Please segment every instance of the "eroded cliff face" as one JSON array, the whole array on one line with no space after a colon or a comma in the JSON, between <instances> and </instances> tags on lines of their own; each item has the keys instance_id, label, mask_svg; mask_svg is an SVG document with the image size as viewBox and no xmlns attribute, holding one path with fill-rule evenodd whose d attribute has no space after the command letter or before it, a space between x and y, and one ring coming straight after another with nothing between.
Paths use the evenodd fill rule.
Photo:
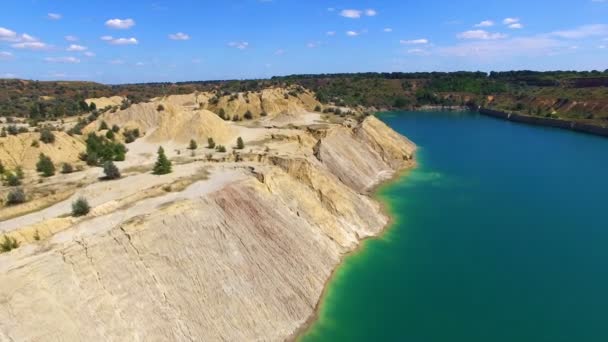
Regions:
<instances>
[{"instance_id":1,"label":"eroded cliff face","mask_svg":"<svg viewBox=\"0 0 608 342\"><path fill-rule=\"evenodd\" d=\"M290 143L297 147L244 162L210 169L210 178L193 184L182 192L154 198L154 205L125 206L110 213L101 211L92 218L80 222L39 243L26 244L17 250L0 255L0 340L13 341L92 340L115 341L193 341L281 341L292 335L313 314L326 282L344 254L354 249L362 238L379 234L388 221L377 203L365 193L381 180L410 165L415 146L372 116L359 124L333 125L296 132ZM205 184L219 177L225 180L210 187ZM127 214L139 211L143 213L133 216Z\"/></svg>"}]
</instances>

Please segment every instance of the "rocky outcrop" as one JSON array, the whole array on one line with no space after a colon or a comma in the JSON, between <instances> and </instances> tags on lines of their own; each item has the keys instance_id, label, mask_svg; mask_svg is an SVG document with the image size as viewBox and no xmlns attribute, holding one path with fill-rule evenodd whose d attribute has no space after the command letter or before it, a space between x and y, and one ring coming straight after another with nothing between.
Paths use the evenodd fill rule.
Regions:
<instances>
[{"instance_id":1,"label":"rocky outcrop","mask_svg":"<svg viewBox=\"0 0 608 342\"><path fill-rule=\"evenodd\" d=\"M354 249L362 238L379 234L388 220L374 200L363 194L385 177L408 165L415 147L372 116L355 125L328 125L323 132L299 131L296 139L287 143L299 146L298 152L270 154L261 161L230 165L241 175L214 187L200 188L227 173L222 168L212 171L211 179L195 183L181 193L154 198L154 206L142 202L134 207L118 208L110 214L102 211L89 221L85 220L40 243L27 245L0 256L0 340L39 341L43 340L166 341L281 341L292 335L313 314L326 282L344 254ZM143 208L154 208L134 217L127 215Z\"/></svg>"}]
</instances>

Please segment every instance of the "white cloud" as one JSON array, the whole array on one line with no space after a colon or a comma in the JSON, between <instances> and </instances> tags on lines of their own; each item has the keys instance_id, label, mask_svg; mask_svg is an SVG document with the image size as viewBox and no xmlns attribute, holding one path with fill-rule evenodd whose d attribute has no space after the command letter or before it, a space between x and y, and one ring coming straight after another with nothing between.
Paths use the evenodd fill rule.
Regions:
<instances>
[{"instance_id":1,"label":"white cloud","mask_svg":"<svg viewBox=\"0 0 608 342\"><path fill-rule=\"evenodd\" d=\"M40 50L45 50L49 48L50 46L45 43L38 41L27 41L25 42L17 43L10 45L14 48L19 49Z\"/></svg>"},{"instance_id":2,"label":"white cloud","mask_svg":"<svg viewBox=\"0 0 608 342\"><path fill-rule=\"evenodd\" d=\"M388 33L393 32L393 29L391 28L384 28L383 31L384 32Z\"/></svg>"},{"instance_id":3,"label":"white cloud","mask_svg":"<svg viewBox=\"0 0 608 342\"><path fill-rule=\"evenodd\" d=\"M115 38L111 36L102 36L100 39L109 43L113 45L136 45L139 43L137 39L133 37L129 38Z\"/></svg>"},{"instance_id":4,"label":"white cloud","mask_svg":"<svg viewBox=\"0 0 608 342\"><path fill-rule=\"evenodd\" d=\"M429 43L428 39L422 38L421 39L407 40L401 40L400 43L403 44L414 45L427 44Z\"/></svg>"},{"instance_id":5,"label":"white cloud","mask_svg":"<svg viewBox=\"0 0 608 342\"><path fill-rule=\"evenodd\" d=\"M124 60L118 59L113 59L115 60L110 60L108 63L115 65L120 65L125 64Z\"/></svg>"},{"instance_id":6,"label":"white cloud","mask_svg":"<svg viewBox=\"0 0 608 342\"><path fill-rule=\"evenodd\" d=\"M245 41L240 42L236 41L237 42L230 42L229 41L228 46L243 50L248 48L249 47L249 43Z\"/></svg>"},{"instance_id":7,"label":"white cloud","mask_svg":"<svg viewBox=\"0 0 608 342\"><path fill-rule=\"evenodd\" d=\"M169 34L169 38L173 40L180 40L184 41L185 40L189 40L190 38L190 36L189 35L182 32L180 32L173 34Z\"/></svg>"},{"instance_id":8,"label":"white cloud","mask_svg":"<svg viewBox=\"0 0 608 342\"><path fill-rule=\"evenodd\" d=\"M346 34L347 36L354 37L359 35L359 33L355 31L347 31Z\"/></svg>"},{"instance_id":9,"label":"white cloud","mask_svg":"<svg viewBox=\"0 0 608 342\"><path fill-rule=\"evenodd\" d=\"M567 46L556 39L552 39L544 36L534 36L532 37L522 37L499 40L484 40L460 43L453 46L444 47L437 50L440 55L462 57L473 57L492 60L502 57L507 58L519 56L532 56L537 57L550 55L565 48Z\"/></svg>"},{"instance_id":10,"label":"white cloud","mask_svg":"<svg viewBox=\"0 0 608 342\"><path fill-rule=\"evenodd\" d=\"M608 24L597 24L593 25L585 25L571 30L559 31L552 32L551 35L566 39L578 39L608 35Z\"/></svg>"},{"instance_id":11,"label":"white cloud","mask_svg":"<svg viewBox=\"0 0 608 342\"><path fill-rule=\"evenodd\" d=\"M358 10L350 9L345 9L340 12L340 15L344 17L353 19L360 18L362 14L362 11Z\"/></svg>"},{"instance_id":12,"label":"white cloud","mask_svg":"<svg viewBox=\"0 0 608 342\"><path fill-rule=\"evenodd\" d=\"M56 63L72 63L70 64L80 63L80 59L73 57L69 56L71 57L47 57L43 59L47 62Z\"/></svg>"},{"instance_id":13,"label":"white cloud","mask_svg":"<svg viewBox=\"0 0 608 342\"><path fill-rule=\"evenodd\" d=\"M485 20L473 26L476 27L490 27L495 25L494 21L490 20Z\"/></svg>"},{"instance_id":14,"label":"white cloud","mask_svg":"<svg viewBox=\"0 0 608 342\"><path fill-rule=\"evenodd\" d=\"M68 35L63 38L67 41L72 42L78 41L78 37L72 35Z\"/></svg>"},{"instance_id":15,"label":"white cloud","mask_svg":"<svg viewBox=\"0 0 608 342\"><path fill-rule=\"evenodd\" d=\"M58 13L48 13L47 15L48 19L53 20L58 20L62 19L62 15Z\"/></svg>"},{"instance_id":16,"label":"white cloud","mask_svg":"<svg viewBox=\"0 0 608 342\"><path fill-rule=\"evenodd\" d=\"M524 26L520 23L515 23L508 26L508 27L512 29L522 29Z\"/></svg>"},{"instance_id":17,"label":"white cloud","mask_svg":"<svg viewBox=\"0 0 608 342\"><path fill-rule=\"evenodd\" d=\"M460 39L464 39L487 40L492 40L503 39L507 37L507 35L500 33L494 33L488 32L484 30L470 30L458 34L457 37Z\"/></svg>"},{"instance_id":18,"label":"white cloud","mask_svg":"<svg viewBox=\"0 0 608 342\"><path fill-rule=\"evenodd\" d=\"M8 60L13 58L15 56L10 52L4 51L0 51L0 60Z\"/></svg>"},{"instance_id":19,"label":"white cloud","mask_svg":"<svg viewBox=\"0 0 608 342\"><path fill-rule=\"evenodd\" d=\"M12 41L17 38L17 33L11 30L7 29L3 27L0 27L0 40L8 41Z\"/></svg>"},{"instance_id":20,"label":"white cloud","mask_svg":"<svg viewBox=\"0 0 608 342\"><path fill-rule=\"evenodd\" d=\"M375 16L377 15L377 11L373 9L366 9L365 11L365 15L368 16Z\"/></svg>"},{"instance_id":21,"label":"white cloud","mask_svg":"<svg viewBox=\"0 0 608 342\"><path fill-rule=\"evenodd\" d=\"M334 31L329 31L325 33L327 34L325 35L331 36L335 36L336 32Z\"/></svg>"},{"instance_id":22,"label":"white cloud","mask_svg":"<svg viewBox=\"0 0 608 342\"><path fill-rule=\"evenodd\" d=\"M88 51L87 51L83 53L84 56L89 57L95 57L96 55L95 53Z\"/></svg>"},{"instance_id":23,"label":"white cloud","mask_svg":"<svg viewBox=\"0 0 608 342\"><path fill-rule=\"evenodd\" d=\"M75 44L71 44L66 50L67 51L83 51L87 50L87 47Z\"/></svg>"},{"instance_id":24,"label":"white cloud","mask_svg":"<svg viewBox=\"0 0 608 342\"><path fill-rule=\"evenodd\" d=\"M355 9L343 9L339 14L339 15L347 18L356 19L361 18L363 15L368 16L375 16L378 14L376 10L372 9L361 10Z\"/></svg>"},{"instance_id":25,"label":"white cloud","mask_svg":"<svg viewBox=\"0 0 608 342\"><path fill-rule=\"evenodd\" d=\"M5 73L0 75L0 78L16 78L18 77L14 74L10 73Z\"/></svg>"},{"instance_id":26,"label":"white cloud","mask_svg":"<svg viewBox=\"0 0 608 342\"><path fill-rule=\"evenodd\" d=\"M110 28L117 29L128 29L135 25L135 21L133 19L127 18L129 19L110 19L105 22L105 25Z\"/></svg>"},{"instance_id":27,"label":"white cloud","mask_svg":"<svg viewBox=\"0 0 608 342\"><path fill-rule=\"evenodd\" d=\"M503 20L503 24L508 25L514 24L519 22L521 20L518 18L506 18Z\"/></svg>"}]
</instances>

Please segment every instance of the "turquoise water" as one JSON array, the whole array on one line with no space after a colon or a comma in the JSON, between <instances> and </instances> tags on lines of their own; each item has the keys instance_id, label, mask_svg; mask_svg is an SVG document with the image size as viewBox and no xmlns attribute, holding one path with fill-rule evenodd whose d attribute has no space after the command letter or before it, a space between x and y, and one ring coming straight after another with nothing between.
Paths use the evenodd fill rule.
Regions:
<instances>
[{"instance_id":1,"label":"turquoise water","mask_svg":"<svg viewBox=\"0 0 608 342\"><path fill-rule=\"evenodd\" d=\"M465 342L518 341L583 342L608 341L608 180L608 139L561 130L516 124L470 113L403 113L382 113L381 120L419 144L418 168L380 189L378 195L386 204L395 221L380 239L367 240L360 251L348 257L332 279L322 302L318 320L300 340L305 341L401 341L430 342L461 341Z\"/></svg>"}]
</instances>

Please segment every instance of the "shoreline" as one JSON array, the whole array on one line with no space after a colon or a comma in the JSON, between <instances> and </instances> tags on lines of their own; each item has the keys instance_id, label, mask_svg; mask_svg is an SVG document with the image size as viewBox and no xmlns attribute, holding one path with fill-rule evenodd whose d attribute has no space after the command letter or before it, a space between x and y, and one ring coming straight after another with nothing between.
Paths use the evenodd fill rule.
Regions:
<instances>
[{"instance_id":1,"label":"shoreline","mask_svg":"<svg viewBox=\"0 0 608 342\"><path fill-rule=\"evenodd\" d=\"M320 310L323 303L326 298L329 287L331 283L334 279L338 270L343 266L344 261L350 256L360 252L366 242L373 239L378 239L385 235L390 230L394 223L394 219L390 212L387 204L378 197L380 188L384 187L396 182L419 166L415 158L403 164L401 168L397 170L388 178L380 180L375 186L370 189L369 197L375 200L380 205L380 212L388 218L387 222L377 235L369 236L361 239L356 247L352 250L341 255L341 259L331 273L324 285L323 290L316 304L312 314L307 318L303 324L299 327L289 336L284 340L287 342L296 342L316 323L320 316Z\"/></svg>"}]
</instances>

